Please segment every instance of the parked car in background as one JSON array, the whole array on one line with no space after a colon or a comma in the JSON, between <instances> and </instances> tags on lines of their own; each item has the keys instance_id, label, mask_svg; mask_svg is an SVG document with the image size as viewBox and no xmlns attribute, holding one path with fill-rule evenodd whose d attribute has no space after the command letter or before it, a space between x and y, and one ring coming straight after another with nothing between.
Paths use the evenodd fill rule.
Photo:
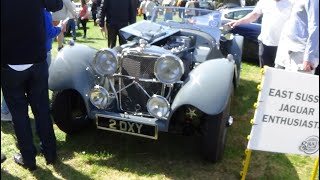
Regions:
<instances>
[{"instance_id":1,"label":"parked car in background","mask_svg":"<svg viewBox=\"0 0 320 180\"><path fill-rule=\"evenodd\" d=\"M259 59L258 52L259 47L258 42L258 37L261 31L261 24L262 16L255 21L255 22L248 24L243 24L236 27L232 30L233 33L242 35L244 38L243 50L243 54L242 56L243 60L247 60L259 62L258 59ZM248 14L253 11L254 7L255 6L246 6L244 7L227 8L219 10L222 12L222 25L231 21L240 19Z\"/></svg>"},{"instance_id":2,"label":"parked car in background","mask_svg":"<svg viewBox=\"0 0 320 180\"><path fill-rule=\"evenodd\" d=\"M172 7L156 7L151 21L140 21L124 28L119 31L129 42L111 49L95 49L83 44L73 44L65 47L59 52L49 69L49 87L53 92L51 111L56 125L64 132L70 134L85 130L93 123L99 130L105 130L158 140L159 132L167 132L190 136L197 136L201 142L199 149L205 159L216 162L222 159L226 141L227 130L233 121L230 115L231 101L234 89L239 85L243 36L231 34L228 29L221 27L221 12L201 9L191 9ZM170 13L176 9L191 13L188 18L180 18L177 12L169 19L165 13Z\"/></svg>"},{"instance_id":3,"label":"parked car in background","mask_svg":"<svg viewBox=\"0 0 320 180\"><path fill-rule=\"evenodd\" d=\"M199 1L199 8L204 9L214 10L214 6L212 5L213 4L207 1Z\"/></svg>"}]
</instances>

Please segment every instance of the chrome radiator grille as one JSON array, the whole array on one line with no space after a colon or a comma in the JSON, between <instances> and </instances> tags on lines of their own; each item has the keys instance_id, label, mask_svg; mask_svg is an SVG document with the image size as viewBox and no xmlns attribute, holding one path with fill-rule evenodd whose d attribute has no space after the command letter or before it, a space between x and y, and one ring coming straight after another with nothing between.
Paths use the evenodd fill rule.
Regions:
<instances>
[{"instance_id":1,"label":"chrome radiator grille","mask_svg":"<svg viewBox=\"0 0 320 180\"><path fill-rule=\"evenodd\" d=\"M155 78L154 71L154 65L158 57L153 56L149 57L143 57L139 56L127 55L122 58L120 62L121 66L120 73L123 75L132 77L136 78L134 80L125 77L121 77L120 83L119 85L119 89L126 88L120 92L120 99L121 107L123 111L130 112L148 114L146 106L147 102L149 98L146 92L151 96L154 94L160 95L162 90L162 83L156 82L146 82L139 80L142 79L150 79L150 80ZM133 80L137 83L132 84Z\"/></svg>"}]
</instances>

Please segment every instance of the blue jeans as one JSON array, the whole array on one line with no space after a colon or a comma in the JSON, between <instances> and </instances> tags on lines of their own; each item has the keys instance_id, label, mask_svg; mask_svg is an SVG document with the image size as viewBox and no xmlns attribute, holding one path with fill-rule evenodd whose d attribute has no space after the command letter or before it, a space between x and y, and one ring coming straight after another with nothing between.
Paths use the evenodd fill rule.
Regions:
<instances>
[{"instance_id":1,"label":"blue jeans","mask_svg":"<svg viewBox=\"0 0 320 180\"><path fill-rule=\"evenodd\" d=\"M70 32L69 31L71 27L72 35L73 39L76 39L76 35L75 20L73 19L69 19L67 24L66 27L67 27L66 32Z\"/></svg>"},{"instance_id":2,"label":"blue jeans","mask_svg":"<svg viewBox=\"0 0 320 180\"><path fill-rule=\"evenodd\" d=\"M49 67L51 63L51 51L50 49L47 53L47 57L46 61L48 66Z\"/></svg>"},{"instance_id":3,"label":"blue jeans","mask_svg":"<svg viewBox=\"0 0 320 180\"><path fill-rule=\"evenodd\" d=\"M53 124L50 117L49 107L48 86L48 66L45 60L43 62L34 64L29 68L23 71L16 71L7 66L1 68L1 84L4 97L12 116L12 120L20 152L26 165L34 165L37 151L33 142L33 135L31 126L31 122L28 115L28 105L30 104L34 116L35 122L36 132L40 140L40 148L46 159L47 160L51 160L56 157L56 138L53 129Z\"/></svg>"},{"instance_id":4,"label":"blue jeans","mask_svg":"<svg viewBox=\"0 0 320 180\"><path fill-rule=\"evenodd\" d=\"M8 108L5 100L3 94L1 98L2 99L1 108L1 113L7 114L10 113L9 109Z\"/></svg>"},{"instance_id":5,"label":"blue jeans","mask_svg":"<svg viewBox=\"0 0 320 180\"><path fill-rule=\"evenodd\" d=\"M185 14L185 10L183 9L179 9L179 16L180 18L184 18Z\"/></svg>"},{"instance_id":6,"label":"blue jeans","mask_svg":"<svg viewBox=\"0 0 320 180\"><path fill-rule=\"evenodd\" d=\"M173 19L173 13L172 12L168 12L164 14L164 21L171 20Z\"/></svg>"}]
</instances>

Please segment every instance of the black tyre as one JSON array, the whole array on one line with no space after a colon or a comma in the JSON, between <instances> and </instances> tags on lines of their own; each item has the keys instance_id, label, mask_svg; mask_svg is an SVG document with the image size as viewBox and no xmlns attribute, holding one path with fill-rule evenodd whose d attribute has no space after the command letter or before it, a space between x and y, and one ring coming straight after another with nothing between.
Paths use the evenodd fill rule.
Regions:
<instances>
[{"instance_id":1,"label":"black tyre","mask_svg":"<svg viewBox=\"0 0 320 180\"><path fill-rule=\"evenodd\" d=\"M53 118L57 126L63 131L68 134L73 134L94 127L94 122L93 120L88 118L87 113L84 102L81 96L77 91L73 90L67 90L59 92L54 92L52 96L52 100L51 111Z\"/></svg>"},{"instance_id":2,"label":"black tyre","mask_svg":"<svg viewBox=\"0 0 320 180\"><path fill-rule=\"evenodd\" d=\"M217 162L222 160L224 152L225 144L226 144L227 126L227 121L229 117L230 111L231 101L233 93L233 87L230 95L228 103L224 111L221 113L217 115L211 116L205 116L202 121L201 127L202 135L202 149L203 155L205 159L211 162Z\"/></svg>"}]
</instances>

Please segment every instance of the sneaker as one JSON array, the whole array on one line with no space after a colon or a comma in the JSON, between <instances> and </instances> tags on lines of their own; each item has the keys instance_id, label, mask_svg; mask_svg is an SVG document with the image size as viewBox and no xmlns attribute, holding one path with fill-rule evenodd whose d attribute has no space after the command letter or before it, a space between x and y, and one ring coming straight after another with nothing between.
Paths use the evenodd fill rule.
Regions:
<instances>
[{"instance_id":1,"label":"sneaker","mask_svg":"<svg viewBox=\"0 0 320 180\"><path fill-rule=\"evenodd\" d=\"M22 154L15 154L14 157L15 164L16 163L21 166L25 168L26 169L30 170L31 171L36 170L36 168L37 168L35 163L32 163L26 164L23 159L21 155Z\"/></svg>"},{"instance_id":2,"label":"sneaker","mask_svg":"<svg viewBox=\"0 0 320 180\"><path fill-rule=\"evenodd\" d=\"M12 121L12 117L10 112L6 112L8 113L1 112L1 121L5 121L8 122Z\"/></svg>"}]
</instances>

